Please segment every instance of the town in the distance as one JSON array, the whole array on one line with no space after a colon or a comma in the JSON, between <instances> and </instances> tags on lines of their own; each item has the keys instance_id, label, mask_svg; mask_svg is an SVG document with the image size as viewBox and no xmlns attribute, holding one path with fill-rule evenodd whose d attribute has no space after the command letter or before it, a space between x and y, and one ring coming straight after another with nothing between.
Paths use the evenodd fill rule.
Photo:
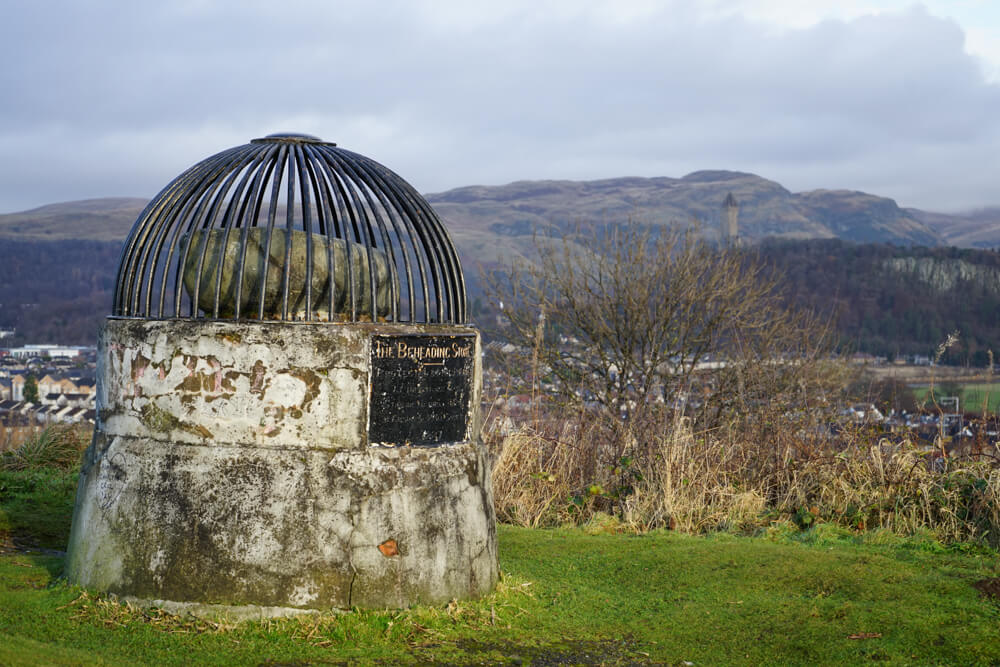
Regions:
<instances>
[{"instance_id":1,"label":"town in the distance","mask_svg":"<svg viewBox=\"0 0 1000 667\"><path fill-rule=\"evenodd\" d=\"M38 424L95 422L96 374L96 348L92 346L67 346L47 344L29 344L17 347L0 347L0 425L8 428ZM10 338L14 332L9 330L0 330L0 346L5 338Z\"/></svg>"}]
</instances>

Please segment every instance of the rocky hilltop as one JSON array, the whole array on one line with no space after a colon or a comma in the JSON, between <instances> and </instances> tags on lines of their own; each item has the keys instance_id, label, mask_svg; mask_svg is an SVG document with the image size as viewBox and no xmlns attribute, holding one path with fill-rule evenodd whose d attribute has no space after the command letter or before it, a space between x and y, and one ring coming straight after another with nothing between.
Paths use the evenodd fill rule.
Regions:
<instances>
[{"instance_id":1,"label":"rocky hilltop","mask_svg":"<svg viewBox=\"0 0 1000 667\"><path fill-rule=\"evenodd\" d=\"M739 204L739 235L752 242L767 237L799 238L834 238L862 242L888 242L907 245L938 245L945 242L944 237L909 211L900 208L894 200L860 192L827 189L794 194L776 182L748 173L728 171L697 171L681 178L621 178L592 181L521 181L501 186L470 186L426 196L459 239L468 240L471 250L483 244L488 236L494 236L494 247L517 249L536 230L559 230L578 223L599 225L633 220L647 224L686 225L697 222L708 237L717 237L726 197L731 192Z\"/></svg>"},{"instance_id":2,"label":"rocky hilltop","mask_svg":"<svg viewBox=\"0 0 1000 667\"><path fill-rule=\"evenodd\" d=\"M885 260L884 265L889 270L907 275L939 291L952 290L961 285L972 285L989 292L1000 292L1000 268L985 263L974 263L965 259L957 258L923 257L907 256L909 257L896 257Z\"/></svg>"}]
</instances>

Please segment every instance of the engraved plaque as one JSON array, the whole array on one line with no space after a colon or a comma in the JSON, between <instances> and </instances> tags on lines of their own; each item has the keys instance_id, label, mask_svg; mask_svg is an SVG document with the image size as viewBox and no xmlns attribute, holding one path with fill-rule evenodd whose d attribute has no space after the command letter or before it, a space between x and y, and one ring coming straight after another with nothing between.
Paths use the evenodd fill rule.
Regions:
<instances>
[{"instance_id":1,"label":"engraved plaque","mask_svg":"<svg viewBox=\"0 0 1000 667\"><path fill-rule=\"evenodd\" d=\"M475 335L462 335L377 335L372 337L369 418L369 441L374 444L428 446L467 440L475 346Z\"/></svg>"}]
</instances>

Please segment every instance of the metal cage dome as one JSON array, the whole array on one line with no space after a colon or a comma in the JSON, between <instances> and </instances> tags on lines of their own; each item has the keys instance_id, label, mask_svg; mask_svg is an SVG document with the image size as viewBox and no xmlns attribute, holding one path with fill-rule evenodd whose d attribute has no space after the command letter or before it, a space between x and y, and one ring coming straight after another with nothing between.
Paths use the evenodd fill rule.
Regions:
<instances>
[{"instance_id":1,"label":"metal cage dome","mask_svg":"<svg viewBox=\"0 0 1000 667\"><path fill-rule=\"evenodd\" d=\"M430 205L400 176L373 160L305 134L274 134L211 156L178 176L149 203L134 225L121 253L112 312L114 316L152 319L195 318L324 322L466 323L466 291L458 254L451 238Z\"/></svg>"}]
</instances>

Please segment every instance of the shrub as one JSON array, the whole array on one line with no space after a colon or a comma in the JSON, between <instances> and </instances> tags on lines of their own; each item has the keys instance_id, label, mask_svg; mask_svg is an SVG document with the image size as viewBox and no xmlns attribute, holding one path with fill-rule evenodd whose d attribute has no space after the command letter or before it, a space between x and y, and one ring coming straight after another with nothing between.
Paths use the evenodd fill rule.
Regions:
<instances>
[{"instance_id":1,"label":"shrub","mask_svg":"<svg viewBox=\"0 0 1000 667\"><path fill-rule=\"evenodd\" d=\"M793 428L774 432L775 438L761 439L752 432L694 432L686 418L644 423L641 428L585 415L572 418L541 420L505 435L487 429L486 438L495 458L493 477L495 503L500 521L526 526L552 526L568 522L583 525L602 513L615 517L625 529L636 531L665 528L697 533L719 530L752 532L775 525L808 528L827 523L853 531L882 530L904 535L932 535L945 542L977 541L994 546L1000 545L1000 459L998 448L977 457L948 459L943 471L930 464L928 455L907 439L895 444L868 430L849 431L826 440Z\"/></svg>"},{"instance_id":2,"label":"shrub","mask_svg":"<svg viewBox=\"0 0 1000 667\"><path fill-rule=\"evenodd\" d=\"M71 425L59 424L49 426L27 438L20 446L0 454L0 469L19 471L41 468L72 469L79 465L82 453L89 443L91 430L89 426L73 424Z\"/></svg>"}]
</instances>

